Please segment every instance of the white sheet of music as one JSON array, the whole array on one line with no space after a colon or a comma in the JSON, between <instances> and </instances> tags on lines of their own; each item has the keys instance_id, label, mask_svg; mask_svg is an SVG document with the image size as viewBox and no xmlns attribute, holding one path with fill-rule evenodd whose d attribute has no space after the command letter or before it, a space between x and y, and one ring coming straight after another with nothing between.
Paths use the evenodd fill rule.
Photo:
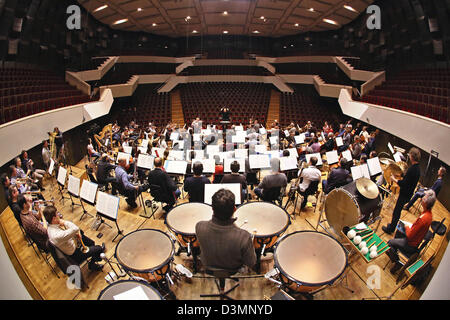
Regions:
<instances>
[{"instance_id":1,"label":"white sheet of music","mask_svg":"<svg viewBox=\"0 0 450 320\"><path fill-rule=\"evenodd\" d=\"M346 150L342 152L342 156L348 160L346 161L351 161L353 160L350 150Z\"/></svg>"},{"instance_id":2,"label":"white sheet of music","mask_svg":"<svg viewBox=\"0 0 450 320\"><path fill-rule=\"evenodd\" d=\"M259 169L270 168L270 159L269 155L265 154L261 154L257 155L250 155L249 158L249 164L251 169Z\"/></svg>"},{"instance_id":3,"label":"white sheet of music","mask_svg":"<svg viewBox=\"0 0 450 320\"><path fill-rule=\"evenodd\" d=\"M211 130L209 129L202 129L201 132L202 135L210 135L211 134Z\"/></svg>"},{"instance_id":4,"label":"white sheet of music","mask_svg":"<svg viewBox=\"0 0 450 320\"><path fill-rule=\"evenodd\" d=\"M118 154L116 162L117 162L121 159L125 159L127 164L129 164L130 156L130 154L125 153L121 152L118 152Z\"/></svg>"},{"instance_id":5,"label":"white sheet of music","mask_svg":"<svg viewBox=\"0 0 450 320\"><path fill-rule=\"evenodd\" d=\"M236 149L234 150L235 156L235 158L242 159L248 158L248 149Z\"/></svg>"},{"instance_id":6,"label":"white sheet of music","mask_svg":"<svg viewBox=\"0 0 450 320\"><path fill-rule=\"evenodd\" d=\"M191 151L194 151L195 155L194 154L194 159L204 159L204 151L202 150L186 150L186 157L188 160L192 160L190 155Z\"/></svg>"},{"instance_id":7,"label":"white sheet of music","mask_svg":"<svg viewBox=\"0 0 450 320\"><path fill-rule=\"evenodd\" d=\"M263 153L269 155L271 159L274 158L280 158L280 150L267 150Z\"/></svg>"},{"instance_id":8,"label":"white sheet of music","mask_svg":"<svg viewBox=\"0 0 450 320\"><path fill-rule=\"evenodd\" d=\"M259 134L264 135L267 133L267 132L265 128L261 127L259 130Z\"/></svg>"},{"instance_id":9,"label":"white sheet of music","mask_svg":"<svg viewBox=\"0 0 450 320\"><path fill-rule=\"evenodd\" d=\"M399 162L403 161L401 159L401 154L402 153L398 152L394 154L393 155L395 162Z\"/></svg>"},{"instance_id":10,"label":"white sheet of music","mask_svg":"<svg viewBox=\"0 0 450 320\"><path fill-rule=\"evenodd\" d=\"M57 180L60 184L64 186L66 181L67 174L67 170L64 167L60 166L59 169L58 173Z\"/></svg>"},{"instance_id":11,"label":"white sheet of music","mask_svg":"<svg viewBox=\"0 0 450 320\"><path fill-rule=\"evenodd\" d=\"M151 170L152 169L153 169L154 162L154 158L155 157L144 154L139 154L137 162L137 167Z\"/></svg>"},{"instance_id":12,"label":"white sheet of music","mask_svg":"<svg viewBox=\"0 0 450 320\"><path fill-rule=\"evenodd\" d=\"M92 204L96 202L95 201L97 193L98 185L94 183L87 180L83 180L82 187L81 185L80 198L81 198Z\"/></svg>"},{"instance_id":13,"label":"white sheet of music","mask_svg":"<svg viewBox=\"0 0 450 320\"><path fill-rule=\"evenodd\" d=\"M343 141L342 137L336 137L336 143L337 147L339 147L343 145Z\"/></svg>"},{"instance_id":14,"label":"white sheet of music","mask_svg":"<svg viewBox=\"0 0 450 320\"><path fill-rule=\"evenodd\" d=\"M255 145L255 152L262 154L263 154L267 151L267 147L266 145L262 145L258 144L259 145Z\"/></svg>"},{"instance_id":15,"label":"white sheet of music","mask_svg":"<svg viewBox=\"0 0 450 320\"><path fill-rule=\"evenodd\" d=\"M303 134L301 134L298 136L294 136L295 142L296 144L300 144L304 143L305 138L305 134L301 133Z\"/></svg>"},{"instance_id":16,"label":"white sheet of music","mask_svg":"<svg viewBox=\"0 0 450 320\"><path fill-rule=\"evenodd\" d=\"M179 132L172 132L170 136L170 140L175 141L173 140L178 140L179 136Z\"/></svg>"},{"instance_id":17,"label":"white sheet of music","mask_svg":"<svg viewBox=\"0 0 450 320\"><path fill-rule=\"evenodd\" d=\"M137 147L141 154L146 154L148 150L147 147Z\"/></svg>"},{"instance_id":18,"label":"white sheet of music","mask_svg":"<svg viewBox=\"0 0 450 320\"><path fill-rule=\"evenodd\" d=\"M294 157L281 157L280 160L280 170L282 171L298 169L297 163L297 159Z\"/></svg>"},{"instance_id":19,"label":"white sheet of music","mask_svg":"<svg viewBox=\"0 0 450 320\"><path fill-rule=\"evenodd\" d=\"M224 172L231 172L231 166L230 168L232 162L236 161L238 162L240 166L239 168L239 172L245 172L245 159L239 158L237 159L224 159Z\"/></svg>"},{"instance_id":20,"label":"white sheet of music","mask_svg":"<svg viewBox=\"0 0 450 320\"><path fill-rule=\"evenodd\" d=\"M195 133L193 135L193 140L194 142L199 141L201 141L201 134Z\"/></svg>"},{"instance_id":21,"label":"white sheet of music","mask_svg":"<svg viewBox=\"0 0 450 320\"><path fill-rule=\"evenodd\" d=\"M219 152L219 145L207 145L206 148L206 153L210 155L214 154L218 154Z\"/></svg>"},{"instance_id":22,"label":"white sheet of music","mask_svg":"<svg viewBox=\"0 0 450 320\"><path fill-rule=\"evenodd\" d=\"M232 136L232 143L245 143L245 135L239 135L237 134ZM241 132L243 131L239 131L237 133Z\"/></svg>"},{"instance_id":23,"label":"white sheet of music","mask_svg":"<svg viewBox=\"0 0 450 320\"><path fill-rule=\"evenodd\" d=\"M184 141L182 140L176 140L178 141L174 141L173 144L173 148L177 147L179 150L183 150L184 148Z\"/></svg>"},{"instance_id":24,"label":"white sheet of music","mask_svg":"<svg viewBox=\"0 0 450 320\"><path fill-rule=\"evenodd\" d=\"M241 184L239 183L232 183L228 184L205 184L204 201L207 204L212 204L212 196L219 190L223 188L229 190L234 194L235 198L235 204L238 205L241 203Z\"/></svg>"},{"instance_id":25,"label":"white sheet of music","mask_svg":"<svg viewBox=\"0 0 450 320\"><path fill-rule=\"evenodd\" d=\"M130 146L123 146L124 153L129 154L129 156L132 152L132 147Z\"/></svg>"},{"instance_id":26,"label":"white sheet of music","mask_svg":"<svg viewBox=\"0 0 450 320\"><path fill-rule=\"evenodd\" d=\"M271 145L276 144L279 142L279 137L277 136L270 136L269 139Z\"/></svg>"},{"instance_id":27,"label":"white sheet of music","mask_svg":"<svg viewBox=\"0 0 450 320\"><path fill-rule=\"evenodd\" d=\"M368 159L367 162L369 170L370 175L373 176L378 174L382 172L382 170L378 156L374 158Z\"/></svg>"},{"instance_id":28,"label":"white sheet of music","mask_svg":"<svg viewBox=\"0 0 450 320\"><path fill-rule=\"evenodd\" d=\"M48 171L49 174L52 175L54 168L55 163L53 159L51 157L50 159L50 163Z\"/></svg>"},{"instance_id":29,"label":"white sheet of music","mask_svg":"<svg viewBox=\"0 0 450 320\"><path fill-rule=\"evenodd\" d=\"M117 220L119 205L120 198L100 191L98 193L96 207L97 212L98 212L114 220Z\"/></svg>"},{"instance_id":30,"label":"white sheet of music","mask_svg":"<svg viewBox=\"0 0 450 320\"><path fill-rule=\"evenodd\" d=\"M161 148L152 148L152 156L156 157L160 157L162 158L164 154L165 149Z\"/></svg>"},{"instance_id":31,"label":"white sheet of music","mask_svg":"<svg viewBox=\"0 0 450 320\"><path fill-rule=\"evenodd\" d=\"M168 158L171 160L177 160L181 161L184 160L184 151L180 150L171 150L170 149Z\"/></svg>"},{"instance_id":32,"label":"white sheet of music","mask_svg":"<svg viewBox=\"0 0 450 320\"><path fill-rule=\"evenodd\" d=\"M243 131L244 130L242 125L238 126L235 126L235 131Z\"/></svg>"},{"instance_id":33,"label":"white sheet of music","mask_svg":"<svg viewBox=\"0 0 450 320\"><path fill-rule=\"evenodd\" d=\"M79 196L80 188L80 179L75 177L71 175L69 175L68 184L67 188L68 190L72 195Z\"/></svg>"},{"instance_id":34,"label":"white sheet of music","mask_svg":"<svg viewBox=\"0 0 450 320\"><path fill-rule=\"evenodd\" d=\"M284 130L284 133L287 138L289 135L290 135L288 130Z\"/></svg>"},{"instance_id":35,"label":"white sheet of music","mask_svg":"<svg viewBox=\"0 0 450 320\"><path fill-rule=\"evenodd\" d=\"M231 158L233 157L233 151L227 151L223 152L219 152L217 155L219 156L221 164L222 163L224 162L224 159ZM214 155L210 155L210 159L213 159Z\"/></svg>"},{"instance_id":36,"label":"white sheet of music","mask_svg":"<svg viewBox=\"0 0 450 320\"><path fill-rule=\"evenodd\" d=\"M388 143L388 147L392 154L396 153L395 152L390 142Z\"/></svg>"},{"instance_id":37,"label":"white sheet of music","mask_svg":"<svg viewBox=\"0 0 450 320\"><path fill-rule=\"evenodd\" d=\"M143 139L141 143L141 147L148 148L148 146L149 140L147 139Z\"/></svg>"},{"instance_id":38,"label":"white sheet of music","mask_svg":"<svg viewBox=\"0 0 450 320\"><path fill-rule=\"evenodd\" d=\"M200 159L196 159L191 163L201 162L203 165L203 173L214 173L215 171L215 160L213 159L206 159L198 160ZM191 165L191 172L193 172L193 165Z\"/></svg>"},{"instance_id":39,"label":"white sheet of music","mask_svg":"<svg viewBox=\"0 0 450 320\"><path fill-rule=\"evenodd\" d=\"M184 175L186 173L187 163L186 161L182 161L166 160L164 166L165 170L167 173L178 174L182 174Z\"/></svg>"},{"instance_id":40,"label":"white sheet of music","mask_svg":"<svg viewBox=\"0 0 450 320\"><path fill-rule=\"evenodd\" d=\"M370 179L370 175L369 170L367 164L363 164L363 165L351 167L351 171L352 177L354 181L360 178L364 177Z\"/></svg>"},{"instance_id":41,"label":"white sheet of music","mask_svg":"<svg viewBox=\"0 0 450 320\"><path fill-rule=\"evenodd\" d=\"M313 157L313 156L317 158L317 160L318 160L316 165L319 166L323 164L322 159L320 153L315 153L313 154L306 154L306 161L309 163L311 157Z\"/></svg>"},{"instance_id":42,"label":"white sheet of music","mask_svg":"<svg viewBox=\"0 0 450 320\"><path fill-rule=\"evenodd\" d=\"M290 148L286 150L289 150L290 154L290 156L293 156L298 157L298 153L296 148Z\"/></svg>"},{"instance_id":43,"label":"white sheet of music","mask_svg":"<svg viewBox=\"0 0 450 320\"><path fill-rule=\"evenodd\" d=\"M339 158L338 154L336 150L332 150L334 151L326 152L327 163L330 165L331 164L337 163L339 162Z\"/></svg>"}]
</instances>

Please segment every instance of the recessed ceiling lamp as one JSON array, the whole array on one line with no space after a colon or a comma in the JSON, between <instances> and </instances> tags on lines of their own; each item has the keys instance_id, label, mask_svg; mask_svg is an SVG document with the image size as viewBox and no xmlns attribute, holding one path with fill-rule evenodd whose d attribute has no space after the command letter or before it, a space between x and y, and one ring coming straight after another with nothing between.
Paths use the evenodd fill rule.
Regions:
<instances>
[{"instance_id":1,"label":"recessed ceiling lamp","mask_svg":"<svg viewBox=\"0 0 450 320\"><path fill-rule=\"evenodd\" d=\"M323 19L323 21L330 24L337 25L338 23L336 21L329 19Z\"/></svg>"},{"instance_id":2,"label":"recessed ceiling lamp","mask_svg":"<svg viewBox=\"0 0 450 320\"><path fill-rule=\"evenodd\" d=\"M313 12L315 11L314 8L309 8L308 11Z\"/></svg>"},{"instance_id":3,"label":"recessed ceiling lamp","mask_svg":"<svg viewBox=\"0 0 450 320\"><path fill-rule=\"evenodd\" d=\"M256 34L260 33L258 30L256 30L254 31L252 32Z\"/></svg>"},{"instance_id":4,"label":"recessed ceiling lamp","mask_svg":"<svg viewBox=\"0 0 450 320\"><path fill-rule=\"evenodd\" d=\"M101 6L93 11L94 13L102 10L108 7L108 5L104 5L102 6Z\"/></svg>"},{"instance_id":5,"label":"recessed ceiling lamp","mask_svg":"<svg viewBox=\"0 0 450 320\"><path fill-rule=\"evenodd\" d=\"M266 18L263 16L261 16L260 19L263 20Z\"/></svg>"},{"instance_id":6,"label":"recessed ceiling lamp","mask_svg":"<svg viewBox=\"0 0 450 320\"><path fill-rule=\"evenodd\" d=\"M356 10L352 7L348 5L344 5L343 7L348 10L353 12L357 12L357 10Z\"/></svg>"},{"instance_id":7,"label":"recessed ceiling lamp","mask_svg":"<svg viewBox=\"0 0 450 320\"><path fill-rule=\"evenodd\" d=\"M228 34L228 31L226 30L222 32L225 34Z\"/></svg>"},{"instance_id":8,"label":"recessed ceiling lamp","mask_svg":"<svg viewBox=\"0 0 450 320\"><path fill-rule=\"evenodd\" d=\"M154 27L158 25L156 23L152 23L153 28Z\"/></svg>"},{"instance_id":9,"label":"recessed ceiling lamp","mask_svg":"<svg viewBox=\"0 0 450 320\"><path fill-rule=\"evenodd\" d=\"M128 19L120 19L122 20L118 20L113 23L113 25L116 25L124 23L128 21Z\"/></svg>"},{"instance_id":10,"label":"recessed ceiling lamp","mask_svg":"<svg viewBox=\"0 0 450 320\"><path fill-rule=\"evenodd\" d=\"M198 31L197 30L193 30L192 33L198 33Z\"/></svg>"},{"instance_id":11,"label":"recessed ceiling lamp","mask_svg":"<svg viewBox=\"0 0 450 320\"><path fill-rule=\"evenodd\" d=\"M224 10L223 15L228 15L228 13L229 12L225 11Z\"/></svg>"},{"instance_id":12,"label":"recessed ceiling lamp","mask_svg":"<svg viewBox=\"0 0 450 320\"><path fill-rule=\"evenodd\" d=\"M294 26L296 27L299 27L299 24L297 23L296 22Z\"/></svg>"},{"instance_id":13,"label":"recessed ceiling lamp","mask_svg":"<svg viewBox=\"0 0 450 320\"><path fill-rule=\"evenodd\" d=\"M138 8L137 11L140 12L144 9L141 8Z\"/></svg>"}]
</instances>

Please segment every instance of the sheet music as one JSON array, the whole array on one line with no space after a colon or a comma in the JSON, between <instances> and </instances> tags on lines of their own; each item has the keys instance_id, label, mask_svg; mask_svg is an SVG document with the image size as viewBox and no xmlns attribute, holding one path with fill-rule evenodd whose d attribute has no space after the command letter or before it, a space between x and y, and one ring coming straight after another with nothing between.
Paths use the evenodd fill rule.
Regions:
<instances>
[{"instance_id":1,"label":"sheet music","mask_svg":"<svg viewBox=\"0 0 450 320\"><path fill-rule=\"evenodd\" d=\"M232 143L245 143L245 135L233 135L232 138ZM241 132L243 131L238 131Z\"/></svg>"},{"instance_id":2,"label":"sheet music","mask_svg":"<svg viewBox=\"0 0 450 320\"><path fill-rule=\"evenodd\" d=\"M147 147L138 147L138 149L140 152L140 154L146 154L147 152Z\"/></svg>"},{"instance_id":3,"label":"sheet music","mask_svg":"<svg viewBox=\"0 0 450 320\"><path fill-rule=\"evenodd\" d=\"M284 130L284 133L286 137L289 137L290 135L288 130Z\"/></svg>"},{"instance_id":4,"label":"sheet music","mask_svg":"<svg viewBox=\"0 0 450 320\"><path fill-rule=\"evenodd\" d=\"M178 141L174 141L173 143L173 147L174 149L177 145L179 147L176 147L180 150L183 150L184 148L184 141L182 140L176 140Z\"/></svg>"},{"instance_id":5,"label":"sheet music","mask_svg":"<svg viewBox=\"0 0 450 320\"><path fill-rule=\"evenodd\" d=\"M264 154L267 150L267 149L266 145L261 145L257 144L259 145L255 145L255 152L262 154Z\"/></svg>"},{"instance_id":6,"label":"sheet music","mask_svg":"<svg viewBox=\"0 0 450 320\"><path fill-rule=\"evenodd\" d=\"M231 172L231 168L230 167L232 162L236 161L238 162L240 166L239 168L239 172L245 172L245 159L239 158L235 159L224 159L224 172Z\"/></svg>"},{"instance_id":7,"label":"sheet music","mask_svg":"<svg viewBox=\"0 0 450 320\"><path fill-rule=\"evenodd\" d=\"M235 131L243 131L243 126L241 125L239 126L235 126Z\"/></svg>"},{"instance_id":8,"label":"sheet music","mask_svg":"<svg viewBox=\"0 0 450 320\"><path fill-rule=\"evenodd\" d=\"M152 148L152 156L156 157L160 157L162 158L164 154L165 149L161 148Z\"/></svg>"},{"instance_id":9,"label":"sheet music","mask_svg":"<svg viewBox=\"0 0 450 320\"><path fill-rule=\"evenodd\" d=\"M303 133L298 136L294 136L295 142L296 144L300 144L304 143L305 138L305 134Z\"/></svg>"},{"instance_id":10,"label":"sheet music","mask_svg":"<svg viewBox=\"0 0 450 320\"><path fill-rule=\"evenodd\" d=\"M202 135L206 136L211 134L211 130L209 129L202 129L201 132Z\"/></svg>"},{"instance_id":11,"label":"sheet music","mask_svg":"<svg viewBox=\"0 0 450 320\"><path fill-rule=\"evenodd\" d=\"M150 300L146 294L141 286L138 286L134 288L124 292L118 294L114 296L113 297L114 300Z\"/></svg>"},{"instance_id":12,"label":"sheet music","mask_svg":"<svg viewBox=\"0 0 450 320\"><path fill-rule=\"evenodd\" d=\"M270 160L269 155L265 154L261 154L257 155L250 155L249 158L249 164L251 169L259 169L270 168Z\"/></svg>"},{"instance_id":13,"label":"sheet music","mask_svg":"<svg viewBox=\"0 0 450 320\"><path fill-rule=\"evenodd\" d=\"M128 165L130 160L130 154L125 153L121 152L118 152L118 154L116 162L117 162L121 159L125 159L126 160L126 164Z\"/></svg>"},{"instance_id":14,"label":"sheet music","mask_svg":"<svg viewBox=\"0 0 450 320\"><path fill-rule=\"evenodd\" d=\"M297 159L294 157L281 157L280 160L280 170L282 171L293 170L298 168L297 163Z\"/></svg>"},{"instance_id":15,"label":"sheet music","mask_svg":"<svg viewBox=\"0 0 450 320\"><path fill-rule=\"evenodd\" d=\"M195 133L193 135L193 140L194 142L199 141L201 141L201 134Z\"/></svg>"},{"instance_id":16,"label":"sheet music","mask_svg":"<svg viewBox=\"0 0 450 320\"><path fill-rule=\"evenodd\" d=\"M184 151L175 150L171 150L170 149L168 158L171 160L177 160L181 161L184 160Z\"/></svg>"},{"instance_id":17,"label":"sheet music","mask_svg":"<svg viewBox=\"0 0 450 320\"><path fill-rule=\"evenodd\" d=\"M137 167L151 170L153 169L154 161L155 158L152 156L147 155L143 154L139 154L137 162Z\"/></svg>"},{"instance_id":18,"label":"sheet music","mask_svg":"<svg viewBox=\"0 0 450 320\"><path fill-rule=\"evenodd\" d=\"M399 162L403 161L401 159L401 154L402 153L398 152L393 155L395 162Z\"/></svg>"},{"instance_id":19,"label":"sheet music","mask_svg":"<svg viewBox=\"0 0 450 320\"><path fill-rule=\"evenodd\" d=\"M232 183L228 184L205 184L204 201L207 204L212 204L212 196L219 190L223 188L229 190L234 194L235 198L235 204L238 205L241 203L241 184L239 183Z\"/></svg>"},{"instance_id":20,"label":"sheet music","mask_svg":"<svg viewBox=\"0 0 450 320\"><path fill-rule=\"evenodd\" d=\"M71 175L69 175L68 185L67 188L68 190L72 195L79 196L80 188L80 179L75 177Z\"/></svg>"},{"instance_id":21,"label":"sheet music","mask_svg":"<svg viewBox=\"0 0 450 320\"><path fill-rule=\"evenodd\" d=\"M141 147L145 148L149 148L148 147L149 140L147 139L143 139L141 143Z\"/></svg>"},{"instance_id":22,"label":"sheet music","mask_svg":"<svg viewBox=\"0 0 450 320\"><path fill-rule=\"evenodd\" d=\"M87 180L83 180L80 193L80 198L92 204L95 203L97 193L98 185L94 183Z\"/></svg>"},{"instance_id":23,"label":"sheet music","mask_svg":"<svg viewBox=\"0 0 450 320\"><path fill-rule=\"evenodd\" d=\"M96 210L100 213L112 219L113 220L117 220L118 211L120 198L100 191L97 198Z\"/></svg>"},{"instance_id":24,"label":"sheet music","mask_svg":"<svg viewBox=\"0 0 450 320\"><path fill-rule=\"evenodd\" d=\"M343 145L343 141L342 137L336 137L336 143L337 147L339 147Z\"/></svg>"},{"instance_id":25,"label":"sheet music","mask_svg":"<svg viewBox=\"0 0 450 320\"><path fill-rule=\"evenodd\" d=\"M306 154L306 161L309 163L311 157L313 157L313 156L317 158L317 160L318 160L316 165L319 166L323 164L322 159L320 153L315 153L313 154Z\"/></svg>"},{"instance_id":26,"label":"sheet music","mask_svg":"<svg viewBox=\"0 0 450 320\"><path fill-rule=\"evenodd\" d=\"M279 140L279 137L277 136L270 136L269 139L271 145L276 144L278 144Z\"/></svg>"},{"instance_id":27,"label":"sheet music","mask_svg":"<svg viewBox=\"0 0 450 320\"><path fill-rule=\"evenodd\" d=\"M191 163L201 162L203 165L203 173L214 173L215 171L215 160L213 159L206 159L198 160L200 159L196 159ZM193 172L193 165L191 165L191 172Z\"/></svg>"},{"instance_id":28,"label":"sheet music","mask_svg":"<svg viewBox=\"0 0 450 320\"><path fill-rule=\"evenodd\" d=\"M51 157L50 159L50 163L48 171L51 176L52 174L54 169L54 165L55 163L53 159Z\"/></svg>"},{"instance_id":29,"label":"sheet music","mask_svg":"<svg viewBox=\"0 0 450 320\"><path fill-rule=\"evenodd\" d=\"M388 147L392 154L396 153L395 152L390 142L388 142Z\"/></svg>"},{"instance_id":30,"label":"sheet music","mask_svg":"<svg viewBox=\"0 0 450 320\"><path fill-rule=\"evenodd\" d=\"M233 157L233 151L228 151L224 152L219 152L217 155L219 156L221 164L222 163L224 162L224 159L231 158ZM213 159L214 157L214 155L210 155L210 159Z\"/></svg>"},{"instance_id":31,"label":"sheet music","mask_svg":"<svg viewBox=\"0 0 450 320\"><path fill-rule=\"evenodd\" d=\"M131 155L132 151L132 147L130 146L123 146L124 153Z\"/></svg>"},{"instance_id":32,"label":"sheet music","mask_svg":"<svg viewBox=\"0 0 450 320\"><path fill-rule=\"evenodd\" d=\"M219 146L217 145L209 145L207 146L206 147L206 153L210 155L214 154L218 154L219 152Z\"/></svg>"},{"instance_id":33,"label":"sheet music","mask_svg":"<svg viewBox=\"0 0 450 320\"><path fill-rule=\"evenodd\" d=\"M280 158L280 150L267 150L263 153L269 155L270 157L270 159L275 158Z\"/></svg>"},{"instance_id":34,"label":"sheet music","mask_svg":"<svg viewBox=\"0 0 450 320\"><path fill-rule=\"evenodd\" d=\"M57 180L60 184L64 186L66 181L67 174L67 170L64 167L60 166L59 168Z\"/></svg>"},{"instance_id":35,"label":"sheet music","mask_svg":"<svg viewBox=\"0 0 450 320\"><path fill-rule=\"evenodd\" d=\"M195 155L194 154L194 159L204 159L204 152L203 150L187 150L186 153L186 157L188 160L192 160L190 155L191 153L191 151L194 151Z\"/></svg>"},{"instance_id":36,"label":"sheet music","mask_svg":"<svg viewBox=\"0 0 450 320\"><path fill-rule=\"evenodd\" d=\"M351 167L351 172L353 180L354 181L360 178L364 177L370 179L369 169L368 168L367 164L363 164L363 165Z\"/></svg>"},{"instance_id":37,"label":"sheet music","mask_svg":"<svg viewBox=\"0 0 450 320\"><path fill-rule=\"evenodd\" d=\"M243 159L248 158L248 149L236 149L234 150L235 158Z\"/></svg>"},{"instance_id":38,"label":"sheet music","mask_svg":"<svg viewBox=\"0 0 450 320\"><path fill-rule=\"evenodd\" d=\"M182 161L166 160L164 166L165 170L167 173L178 174L182 174L184 175L186 173L187 163L186 161Z\"/></svg>"},{"instance_id":39,"label":"sheet music","mask_svg":"<svg viewBox=\"0 0 450 320\"><path fill-rule=\"evenodd\" d=\"M331 164L337 163L339 162L339 158L338 154L336 150L332 150L334 151L326 152L327 163L330 165Z\"/></svg>"},{"instance_id":40,"label":"sheet music","mask_svg":"<svg viewBox=\"0 0 450 320\"><path fill-rule=\"evenodd\" d=\"M286 150L289 150L290 154L290 156L293 156L298 157L298 153L296 148L290 148Z\"/></svg>"},{"instance_id":41,"label":"sheet music","mask_svg":"<svg viewBox=\"0 0 450 320\"><path fill-rule=\"evenodd\" d=\"M259 134L264 135L267 133L267 132L265 128L261 127L259 130Z\"/></svg>"},{"instance_id":42,"label":"sheet music","mask_svg":"<svg viewBox=\"0 0 450 320\"><path fill-rule=\"evenodd\" d=\"M170 136L170 140L175 141L173 140L178 140L179 136L179 132L172 132Z\"/></svg>"},{"instance_id":43,"label":"sheet music","mask_svg":"<svg viewBox=\"0 0 450 320\"><path fill-rule=\"evenodd\" d=\"M369 170L370 175L373 176L378 174L382 172L382 170L378 156L374 158L368 159L367 162Z\"/></svg>"},{"instance_id":44,"label":"sheet music","mask_svg":"<svg viewBox=\"0 0 450 320\"><path fill-rule=\"evenodd\" d=\"M348 160L346 161L352 161L353 159L350 151L348 150L346 150L342 152L342 156Z\"/></svg>"}]
</instances>

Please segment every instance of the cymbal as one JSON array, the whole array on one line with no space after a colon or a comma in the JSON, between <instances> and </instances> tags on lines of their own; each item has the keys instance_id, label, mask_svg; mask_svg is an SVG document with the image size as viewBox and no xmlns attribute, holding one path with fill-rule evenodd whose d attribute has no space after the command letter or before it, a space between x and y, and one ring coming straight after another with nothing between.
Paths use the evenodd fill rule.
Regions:
<instances>
[{"instance_id":1,"label":"cymbal","mask_svg":"<svg viewBox=\"0 0 450 320\"><path fill-rule=\"evenodd\" d=\"M379 194L379 190L377 186L374 182L367 178L361 178L356 181L356 187L359 193L365 197L369 199L373 199L377 198Z\"/></svg>"}]
</instances>

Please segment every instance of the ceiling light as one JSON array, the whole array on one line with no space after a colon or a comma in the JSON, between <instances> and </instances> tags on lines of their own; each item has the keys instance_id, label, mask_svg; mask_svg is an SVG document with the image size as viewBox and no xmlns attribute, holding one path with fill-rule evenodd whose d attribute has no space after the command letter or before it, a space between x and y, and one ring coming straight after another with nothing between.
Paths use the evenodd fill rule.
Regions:
<instances>
[{"instance_id":1,"label":"ceiling light","mask_svg":"<svg viewBox=\"0 0 450 320\"><path fill-rule=\"evenodd\" d=\"M263 20L266 18L263 16L261 16L260 19Z\"/></svg>"},{"instance_id":2,"label":"ceiling light","mask_svg":"<svg viewBox=\"0 0 450 320\"><path fill-rule=\"evenodd\" d=\"M323 21L330 24L337 25L338 23L336 21L329 19L323 19Z\"/></svg>"},{"instance_id":3,"label":"ceiling light","mask_svg":"<svg viewBox=\"0 0 450 320\"><path fill-rule=\"evenodd\" d=\"M192 17L188 16L187 15L186 20L190 20L191 18Z\"/></svg>"},{"instance_id":4,"label":"ceiling light","mask_svg":"<svg viewBox=\"0 0 450 320\"><path fill-rule=\"evenodd\" d=\"M357 12L354 8L348 5L344 5L343 7L348 10L355 12Z\"/></svg>"},{"instance_id":5,"label":"ceiling light","mask_svg":"<svg viewBox=\"0 0 450 320\"><path fill-rule=\"evenodd\" d=\"M226 31L223 31L224 34L228 34L228 31L224 30Z\"/></svg>"},{"instance_id":6,"label":"ceiling light","mask_svg":"<svg viewBox=\"0 0 450 320\"><path fill-rule=\"evenodd\" d=\"M102 10L108 7L108 5L104 5L98 8L93 11L94 13Z\"/></svg>"},{"instance_id":7,"label":"ceiling light","mask_svg":"<svg viewBox=\"0 0 450 320\"><path fill-rule=\"evenodd\" d=\"M158 25L156 23L152 23L153 28L154 27Z\"/></svg>"},{"instance_id":8,"label":"ceiling light","mask_svg":"<svg viewBox=\"0 0 450 320\"><path fill-rule=\"evenodd\" d=\"M315 11L314 8L309 8L308 11L313 12Z\"/></svg>"},{"instance_id":9,"label":"ceiling light","mask_svg":"<svg viewBox=\"0 0 450 320\"><path fill-rule=\"evenodd\" d=\"M260 33L258 30L256 30L254 31L252 32L256 34Z\"/></svg>"},{"instance_id":10,"label":"ceiling light","mask_svg":"<svg viewBox=\"0 0 450 320\"><path fill-rule=\"evenodd\" d=\"M295 23L295 27L298 27L300 25L297 23Z\"/></svg>"},{"instance_id":11,"label":"ceiling light","mask_svg":"<svg viewBox=\"0 0 450 320\"><path fill-rule=\"evenodd\" d=\"M193 30L192 33L198 33L198 31L197 30Z\"/></svg>"},{"instance_id":12,"label":"ceiling light","mask_svg":"<svg viewBox=\"0 0 450 320\"><path fill-rule=\"evenodd\" d=\"M142 11L142 8L138 8L137 11L140 12Z\"/></svg>"},{"instance_id":13,"label":"ceiling light","mask_svg":"<svg viewBox=\"0 0 450 320\"><path fill-rule=\"evenodd\" d=\"M113 23L113 25L116 25L124 23L128 21L128 19L120 19L122 20L118 20Z\"/></svg>"},{"instance_id":14,"label":"ceiling light","mask_svg":"<svg viewBox=\"0 0 450 320\"><path fill-rule=\"evenodd\" d=\"M223 15L228 15L228 13L229 12L225 11L224 10Z\"/></svg>"}]
</instances>

